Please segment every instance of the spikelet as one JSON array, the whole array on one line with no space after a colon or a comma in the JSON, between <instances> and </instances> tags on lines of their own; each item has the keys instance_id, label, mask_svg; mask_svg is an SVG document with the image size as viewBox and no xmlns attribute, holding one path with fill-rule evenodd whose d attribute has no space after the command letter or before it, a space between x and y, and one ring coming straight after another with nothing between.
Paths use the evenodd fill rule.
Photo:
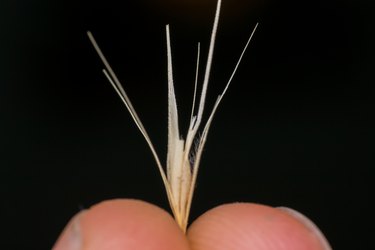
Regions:
<instances>
[{"instance_id":1,"label":"spikelet","mask_svg":"<svg viewBox=\"0 0 375 250\"><path fill-rule=\"evenodd\" d=\"M166 26L166 30L168 69L168 147L166 167L166 171L161 163L150 138L120 82L100 49L91 32L88 32L88 36L105 67L103 72L113 87L124 103L135 123L144 137L155 159L163 181L171 208L176 221L182 230L186 233L187 224L195 186L200 161L203 149L212 120L217 109L230 84L244 54L255 31L258 25L256 25L251 34L223 91L218 97L200 135L196 136L201 125L210 73L221 6L221 0L218 0L211 37L202 89L200 93L200 97L196 114L195 111L200 51L200 45L198 42L197 61L193 102L188 130L185 140L180 134L178 123L178 113L174 88L172 65L172 58L169 25Z\"/></svg>"}]
</instances>

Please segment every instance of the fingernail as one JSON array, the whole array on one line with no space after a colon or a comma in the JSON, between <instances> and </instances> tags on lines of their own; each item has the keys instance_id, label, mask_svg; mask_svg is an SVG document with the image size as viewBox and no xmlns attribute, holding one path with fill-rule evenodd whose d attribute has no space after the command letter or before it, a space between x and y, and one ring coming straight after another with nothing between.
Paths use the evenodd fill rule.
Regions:
<instances>
[{"instance_id":1,"label":"fingernail","mask_svg":"<svg viewBox=\"0 0 375 250\"><path fill-rule=\"evenodd\" d=\"M52 250L80 250L82 244L80 226L80 219L85 212L86 211L81 211L81 212L74 216L67 225L53 247Z\"/></svg>"},{"instance_id":2,"label":"fingernail","mask_svg":"<svg viewBox=\"0 0 375 250\"><path fill-rule=\"evenodd\" d=\"M287 207L279 207L277 208L285 212L293 217L302 223L318 238L321 243L322 247L322 249L327 250L332 250L332 249L329 243L323 234L317 226L308 218L304 215L297 211Z\"/></svg>"}]
</instances>

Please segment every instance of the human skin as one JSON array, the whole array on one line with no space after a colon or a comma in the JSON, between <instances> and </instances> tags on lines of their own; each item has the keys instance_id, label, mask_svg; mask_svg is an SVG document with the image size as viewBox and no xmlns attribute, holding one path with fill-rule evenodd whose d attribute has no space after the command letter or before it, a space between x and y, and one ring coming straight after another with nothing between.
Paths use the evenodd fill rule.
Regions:
<instances>
[{"instance_id":1,"label":"human skin","mask_svg":"<svg viewBox=\"0 0 375 250\"><path fill-rule=\"evenodd\" d=\"M127 199L116 199L102 202L87 210L81 212L72 218L60 236L52 250L123 250L127 249L152 250L221 250L235 249L242 250L248 249L257 250L326 250L331 249L327 241L317 227L308 219L296 211L286 208L274 208L262 205L249 203L237 203L221 205L208 211L195 220L189 228L185 236L169 213L158 207L144 201Z\"/></svg>"}]
</instances>

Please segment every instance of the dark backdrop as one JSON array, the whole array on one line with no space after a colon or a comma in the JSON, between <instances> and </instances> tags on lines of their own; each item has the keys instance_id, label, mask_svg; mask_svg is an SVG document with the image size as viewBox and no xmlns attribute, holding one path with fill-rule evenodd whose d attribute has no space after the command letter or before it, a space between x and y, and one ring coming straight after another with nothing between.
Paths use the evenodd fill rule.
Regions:
<instances>
[{"instance_id":1,"label":"dark backdrop","mask_svg":"<svg viewBox=\"0 0 375 250\"><path fill-rule=\"evenodd\" d=\"M105 199L129 197L146 200L169 210L163 186L149 149L120 100L101 73L102 66L86 35L87 29L93 32L129 94L164 162L166 151L167 102L165 24L171 25L176 87L182 130L186 130L193 90L196 44L202 41L202 61L205 62L216 0L64 1L4 1L0 1L0 176L2 231L1 249L49 249L70 217L79 211ZM245 42L256 22L260 22L259 28L213 123L203 157L191 214L191 220L214 206L228 202L244 201L292 207L312 218L327 236L334 249L370 249L374 232L370 204L373 199L373 150L369 144L374 138L370 130L370 121L374 114L373 102L374 94L374 12L370 1L320 0L316 1L224 0L217 41L208 100L208 111L228 79Z\"/></svg>"}]
</instances>

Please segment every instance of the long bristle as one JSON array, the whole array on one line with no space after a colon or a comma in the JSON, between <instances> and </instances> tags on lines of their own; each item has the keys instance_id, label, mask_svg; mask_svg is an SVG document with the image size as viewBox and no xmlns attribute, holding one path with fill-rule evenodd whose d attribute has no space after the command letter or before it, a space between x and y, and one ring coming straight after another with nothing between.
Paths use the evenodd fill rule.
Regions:
<instances>
[{"instance_id":1,"label":"long bristle","mask_svg":"<svg viewBox=\"0 0 375 250\"><path fill-rule=\"evenodd\" d=\"M166 26L167 55L168 75L168 147L166 167L166 174L150 138L125 91L104 55L99 47L92 34L88 32L89 38L105 67L103 71L108 80L111 84L124 103L138 128L144 137L155 159L165 187L170 205L176 221L182 230L186 232L188 221L199 165L203 150L212 121L217 109L231 82L258 25L256 25L251 34L222 93L218 97L208 118L201 134L199 135L199 128L202 121L211 69L222 0L218 0L215 15L210 41L204 78L200 94L199 102L197 103L197 93L199 74L200 50L200 44L198 43L196 68L193 99L189 125L185 140L181 137L179 129L178 112L173 79L172 54L169 25Z\"/></svg>"}]
</instances>

